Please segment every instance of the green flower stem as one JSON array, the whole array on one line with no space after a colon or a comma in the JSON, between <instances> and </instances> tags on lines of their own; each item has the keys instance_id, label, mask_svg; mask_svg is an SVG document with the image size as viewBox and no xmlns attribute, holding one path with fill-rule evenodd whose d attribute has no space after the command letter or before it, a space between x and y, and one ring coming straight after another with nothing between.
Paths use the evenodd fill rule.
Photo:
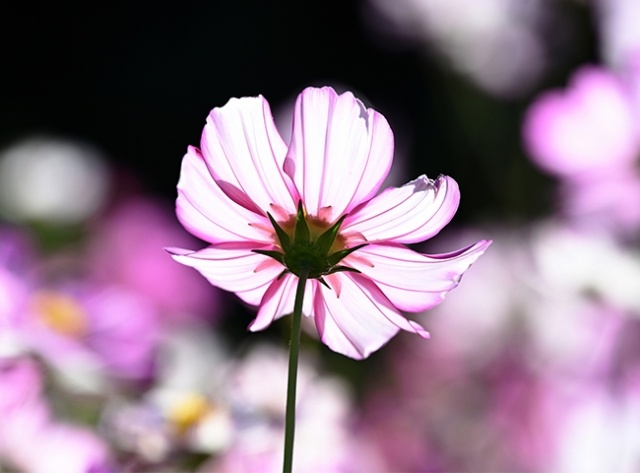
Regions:
<instances>
[{"instance_id":1,"label":"green flower stem","mask_svg":"<svg viewBox=\"0 0 640 473\"><path fill-rule=\"evenodd\" d=\"M306 282L309 272L309 268L301 268L298 278L298 282L295 299L291 332L290 348L288 372L285 430L284 462L283 469L283 473L292 473L292 467L295 423L296 388L297 380L297 371L299 347L303 301Z\"/></svg>"}]
</instances>

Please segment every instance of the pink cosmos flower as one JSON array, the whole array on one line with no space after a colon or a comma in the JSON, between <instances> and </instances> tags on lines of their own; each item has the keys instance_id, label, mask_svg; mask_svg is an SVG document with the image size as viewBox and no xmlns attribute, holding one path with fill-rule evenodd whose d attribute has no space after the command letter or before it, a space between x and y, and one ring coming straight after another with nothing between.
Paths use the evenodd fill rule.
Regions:
<instances>
[{"instance_id":1,"label":"pink cosmos flower","mask_svg":"<svg viewBox=\"0 0 640 473\"><path fill-rule=\"evenodd\" d=\"M21 259L31 259L32 255L22 254L20 247L11 248L10 243L3 234L0 238L0 357L34 351L66 375L88 374L97 375L109 374L121 379L134 380L148 379L155 367L162 326L155 306L150 299L125 287L110 283L105 284L76 279L68 279L54 283L42 283L43 274L36 265L23 263Z\"/></svg>"},{"instance_id":2,"label":"pink cosmos flower","mask_svg":"<svg viewBox=\"0 0 640 473\"><path fill-rule=\"evenodd\" d=\"M293 311L297 277L305 263L312 267L306 287L303 314L313 318L322 341L333 350L356 359L366 358L402 329L429 337L424 328L403 316L400 311L422 311L439 303L458 283L462 274L491 244L484 240L453 253L429 256L408 249L405 244L420 242L437 234L452 218L460 201L457 183L444 175L433 181L423 175L399 188L390 188L376 195L390 168L393 156L393 135L385 117L366 107L349 92L339 95L328 86L321 89L307 88L297 97L289 147L278 133L267 101L262 96L230 100L224 107L213 109L202 134L202 151L191 146L183 159L176 206L178 218L188 231L212 245L199 251L168 248L175 260L196 269L214 285L237 294L244 302L261 307L249 330L263 330L276 319Z\"/></svg>"},{"instance_id":3,"label":"pink cosmos flower","mask_svg":"<svg viewBox=\"0 0 640 473\"><path fill-rule=\"evenodd\" d=\"M105 372L122 379L139 380L149 378L153 372L160 331L157 313L148 300L138 294L117 286L104 286L79 283L53 289L36 291L31 298L31 310L26 313L22 331L29 344L48 361L66 373L82 368L94 373Z\"/></svg>"}]
</instances>

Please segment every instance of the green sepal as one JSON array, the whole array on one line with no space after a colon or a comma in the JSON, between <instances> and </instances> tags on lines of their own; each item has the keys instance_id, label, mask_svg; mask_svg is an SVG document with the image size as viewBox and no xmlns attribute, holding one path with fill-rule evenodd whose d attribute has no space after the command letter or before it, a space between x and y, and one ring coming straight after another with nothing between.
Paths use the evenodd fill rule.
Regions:
<instances>
[{"instance_id":1,"label":"green sepal","mask_svg":"<svg viewBox=\"0 0 640 473\"><path fill-rule=\"evenodd\" d=\"M344 258L353 252L369 244L365 243L351 248L339 251L332 254L328 256L328 261L331 267L335 265Z\"/></svg>"},{"instance_id":2,"label":"green sepal","mask_svg":"<svg viewBox=\"0 0 640 473\"><path fill-rule=\"evenodd\" d=\"M361 271L357 270L357 269L345 266L335 266L326 274L328 275L333 274L339 272L348 272L361 273Z\"/></svg>"},{"instance_id":3,"label":"green sepal","mask_svg":"<svg viewBox=\"0 0 640 473\"><path fill-rule=\"evenodd\" d=\"M290 273L290 271L289 270L285 268L277 277L276 280L280 280L283 277L288 273Z\"/></svg>"},{"instance_id":4,"label":"green sepal","mask_svg":"<svg viewBox=\"0 0 640 473\"><path fill-rule=\"evenodd\" d=\"M345 214L330 228L325 231L315 242L315 247L323 254L328 254L337 236L340 227L347 215Z\"/></svg>"},{"instance_id":5,"label":"green sepal","mask_svg":"<svg viewBox=\"0 0 640 473\"><path fill-rule=\"evenodd\" d=\"M279 240L282 248L285 253L290 251L292 245L291 240L289 236L278 224L268 211L267 214L271 222L271 223L275 230Z\"/></svg>"},{"instance_id":6,"label":"green sepal","mask_svg":"<svg viewBox=\"0 0 640 473\"><path fill-rule=\"evenodd\" d=\"M322 277L318 277L317 280L322 284L329 289L331 289L331 288L326 281Z\"/></svg>"},{"instance_id":7,"label":"green sepal","mask_svg":"<svg viewBox=\"0 0 640 473\"><path fill-rule=\"evenodd\" d=\"M284 254L277 251L271 250L259 250L254 249L252 252L264 255L273 258L284 266L285 266L285 256Z\"/></svg>"},{"instance_id":8,"label":"green sepal","mask_svg":"<svg viewBox=\"0 0 640 473\"><path fill-rule=\"evenodd\" d=\"M294 244L306 243L310 243L310 233L309 228L304 215L304 209L303 211L302 200L298 201L298 206L295 226L294 235Z\"/></svg>"}]
</instances>

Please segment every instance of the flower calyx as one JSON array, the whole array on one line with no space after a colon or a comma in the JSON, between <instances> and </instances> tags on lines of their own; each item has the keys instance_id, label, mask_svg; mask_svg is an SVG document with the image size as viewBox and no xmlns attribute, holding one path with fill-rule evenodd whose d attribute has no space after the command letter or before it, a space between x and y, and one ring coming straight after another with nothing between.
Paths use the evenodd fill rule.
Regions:
<instances>
[{"instance_id":1,"label":"flower calyx","mask_svg":"<svg viewBox=\"0 0 640 473\"><path fill-rule=\"evenodd\" d=\"M309 279L317 279L328 287L322 276L345 271L359 273L360 271L346 266L338 265L340 261L353 252L367 245L366 243L349 248L331 252L333 246L339 231L340 227L347 215L343 215L337 222L316 238L312 237L301 200L298 204L293 235L291 236L277 223L270 213L267 214L278 238L282 252L271 250L253 250L253 252L268 256L280 262L285 268L278 279L289 273L299 276L302 269L306 271Z\"/></svg>"}]
</instances>

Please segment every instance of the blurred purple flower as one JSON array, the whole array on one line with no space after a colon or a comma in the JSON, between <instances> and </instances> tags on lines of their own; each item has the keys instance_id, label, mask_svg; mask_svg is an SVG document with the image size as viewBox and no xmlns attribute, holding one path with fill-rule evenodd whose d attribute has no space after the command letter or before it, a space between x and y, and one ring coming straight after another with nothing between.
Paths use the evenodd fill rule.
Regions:
<instances>
[{"instance_id":1,"label":"blurred purple flower","mask_svg":"<svg viewBox=\"0 0 640 473\"><path fill-rule=\"evenodd\" d=\"M89 429L58 423L54 423L39 431L35 438L30 439L30 452L29 459L24 462L25 471L37 473L58 473L62 472L75 473L114 473L119 470L113 468L110 458L107 445ZM34 444L38 446L37 454L32 453Z\"/></svg>"},{"instance_id":2,"label":"blurred purple flower","mask_svg":"<svg viewBox=\"0 0 640 473\"><path fill-rule=\"evenodd\" d=\"M636 120L638 115L633 106L628 87L615 75L605 69L593 66L587 66L578 70L572 78L567 91L549 91L540 96L529 109L524 126L525 142L535 162L547 171L561 177L574 178L610 172L619 169L629 169L636 159L640 143Z\"/></svg>"},{"instance_id":3,"label":"blurred purple flower","mask_svg":"<svg viewBox=\"0 0 640 473\"><path fill-rule=\"evenodd\" d=\"M26 280L20 276L21 264L21 253L16 245L14 245L15 241L10 242L5 238L6 234L0 237L0 357L17 355L23 352L26 348L22 330L28 310L30 287Z\"/></svg>"},{"instance_id":4,"label":"blurred purple flower","mask_svg":"<svg viewBox=\"0 0 640 473\"><path fill-rule=\"evenodd\" d=\"M561 420L553 385L547 383L528 367L524 356L522 343L514 338L511 345L497 352L489 363L475 365L473 359L459 359L454 354L443 351L441 346L427 350L412 342L397 347L388 369L383 374L386 384L374 387L365 405L362 424L358 433L359 438L373 442L381 453L387 465L386 471L408 472L447 471L471 472L486 471L543 471L555 456L554 427Z\"/></svg>"},{"instance_id":5,"label":"blurred purple flower","mask_svg":"<svg viewBox=\"0 0 640 473\"><path fill-rule=\"evenodd\" d=\"M605 228L616 233L626 233L640 227L640 176L634 166L640 152L640 109L630 82L605 69L593 66L588 66L577 70L566 91L552 91L544 93L532 104L525 118L523 129L524 140L531 157L537 165L561 180L561 193L563 209L580 224L593 228Z\"/></svg>"},{"instance_id":6,"label":"blurred purple flower","mask_svg":"<svg viewBox=\"0 0 640 473\"><path fill-rule=\"evenodd\" d=\"M12 466L29 473L58 473L62 471L72 473L99 473L112 471L107 445L88 429L60 423L52 419L48 404L41 396L42 382L40 370L34 362L26 358L18 359L0 359L0 449L0 459L6 460Z\"/></svg>"},{"instance_id":7,"label":"blurred purple flower","mask_svg":"<svg viewBox=\"0 0 640 473\"><path fill-rule=\"evenodd\" d=\"M458 290L461 297L447 299L438 307L422 316L440 335L432 340L433 348L479 365L489 363L509 344L513 337L525 336L527 356L531 363L555 372L578 376L596 373L609 366L611 356L624 321L640 310L640 301L636 295L640 290L640 255L623 247L610 237L577 231L560 222L540 222L521 229L493 228L489 231L495 236L496 246L465 278ZM474 238L479 233L467 231L456 235L449 235L449 239L460 244ZM492 287L500 287L501 291L492 291Z\"/></svg>"},{"instance_id":8,"label":"blurred purple flower","mask_svg":"<svg viewBox=\"0 0 640 473\"><path fill-rule=\"evenodd\" d=\"M91 268L99 280L110 283L120 284L129 289L145 296L158 307L164 320L176 324L183 323L191 318L209 316L215 318L219 317L219 308L216 290L187 268L175 265L162 249L168 240L182 246L195 245L195 240L181 228L169 209L149 199L135 198L123 202L105 217L94 230L90 253Z\"/></svg>"},{"instance_id":9,"label":"blurred purple flower","mask_svg":"<svg viewBox=\"0 0 640 473\"><path fill-rule=\"evenodd\" d=\"M50 421L50 414L47 405L41 397L42 382L40 370L34 362L28 359L0 358L0 417L2 421L0 425L0 458L6 459L18 466L23 466L33 454L33 446L31 442Z\"/></svg>"},{"instance_id":10,"label":"blurred purple flower","mask_svg":"<svg viewBox=\"0 0 640 473\"><path fill-rule=\"evenodd\" d=\"M376 15L368 12L378 29L406 39L414 39L434 49L448 60L455 69L466 75L485 91L503 97L512 97L521 95L532 89L545 73L551 56L559 50L555 35L544 34L561 18L552 2L541 0L529 0L525 2L517 0L368 0ZM563 24L559 29L567 30L571 25Z\"/></svg>"},{"instance_id":11,"label":"blurred purple flower","mask_svg":"<svg viewBox=\"0 0 640 473\"><path fill-rule=\"evenodd\" d=\"M27 358L16 358L2 357L0 360L0 418L7 419L14 412L26 407L30 407L40 402L40 393L42 389L42 379L40 370L36 363Z\"/></svg>"},{"instance_id":12,"label":"blurred purple flower","mask_svg":"<svg viewBox=\"0 0 640 473\"><path fill-rule=\"evenodd\" d=\"M261 473L281 470L287 371L287 358L285 350L263 345L252 348L243 359L231 358L221 350L222 342L193 327L169 333L163 348L161 365L154 386L140 398L132 402L117 399L107 408L103 426L118 447L151 465L171 464L171 453L178 451L212 455L200 471L244 473ZM297 402L297 429L296 462L298 470L332 472L381 471L379 458L371 446L355 437L351 422L355 411L348 388L342 380L321 374L303 352L300 369L300 390Z\"/></svg>"},{"instance_id":13,"label":"blurred purple flower","mask_svg":"<svg viewBox=\"0 0 640 473\"><path fill-rule=\"evenodd\" d=\"M593 3L597 14L596 19L600 31L601 45L601 53L606 63L616 70L623 71L628 67L640 50L640 29L638 25L640 21L640 3L635 0L595 0Z\"/></svg>"},{"instance_id":14,"label":"blurred purple flower","mask_svg":"<svg viewBox=\"0 0 640 473\"><path fill-rule=\"evenodd\" d=\"M217 340L203 327L190 325L164 333L159 363L153 387L140 398L132 402L116 399L106 409L104 426L121 450L133 453L146 462L154 464L167 460L171 453L177 450L210 454L216 454L227 449L233 437L234 427L227 404L221 398L220 391L226 387L220 380L227 360L222 348L223 340Z\"/></svg>"},{"instance_id":15,"label":"blurred purple flower","mask_svg":"<svg viewBox=\"0 0 640 473\"><path fill-rule=\"evenodd\" d=\"M230 364L222 391L226 404L232 411L234 423L233 441L225 451L202 467L201 472L236 473L267 473L281 471L283 453L281 447L284 436L284 407L286 398L287 356L286 351L263 345L252 349L245 358ZM297 414L295 459L297 472L353 473L363 471L371 472L384 471L378 455L370 446L356 436L351 424L353 409L347 386L340 379L321 375L303 354L299 371L300 381L296 407Z\"/></svg>"},{"instance_id":16,"label":"blurred purple flower","mask_svg":"<svg viewBox=\"0 0 640 473\"><path fill-rule=\"evenodd\" d=\"M616 427L629 429L633 422L620 420L624 414L635 420L635 411L615 405L640 405L640 391L635 390L636 404L628 404L633 397L630 387L640 376L639 324L640 304L640 255L609 236L578 231L560 221L532 224L521 230L495 228L448 235L447 244L463 244L488 231L495 236L496 247L478 263L457 289L459 293L420 317L438 334L427 346L410 340L390 345L387 369L376 373L375 383L367 400L359 438L368 439L379 448L391 471L617 471L610 451L633 457L635 437L631 430L614 434L627 445L619 446L593 431L599 428L612 433ZM580 448L586 449L600 468L587 469L581 461Z\"/></svg>"},{"instance_id":17,"label":"blurred purple flower","mask_svg":"<svg viewBox=\"0 0 640 473\"><path fill-rule=\"evenodd\" d=\"M32 238L24 229L0 225L0 267L10 271L15 274L24 274L29 266L33 263L35 255Z\"/></svg>"},{"instance_id":18,"label":"blurred purple flower","mask_svg":"<svg viewBox=\"0 0 640 473\"><path fill-rule=\"evenodd\" d=\"M157 313L145 298L119 287L111 286L103 287L80 283L76 285L36 291L32 296L31 309L23 327L23 333L32 347L66 375L72 374L75 367L99 373L104 370L114 376L124 379L146 379L152 376L156 349L159 342L159 329Z\"/></svg>"},{"instance_id":19,"label":"blurred purple flower","mask_svg":"<svg viewBox=\"0 0 640 473\"><path fill-rule=\"evenodd\" d=\"M20 324L26 309L28 292L26 284L17 276L0 265L0 337L14 332Z\"/></svg>"},{"instance_id":20,"label":"blurred purple flower","mask_svg":"<svg viewBox=\"0 0 640 473\"><path fill-rule=\"evenodd\" d=\"M558 430L558 454L549 471L596 473L607 471L626 473L636 472L640 463L640 437L637 426L640 422L640 393L637 386L629 385L613 390L609 386L598 383L579 385L574 392L571 401L565 408L564 421Z\"/></svg>"},{"instance_id":21,"label":"blurred purple flower","mask_svg":"<svg viewBox=\"0 0 640 473\"><path fill-rule=\"evenodd\" d=\"M250 330L263 330L276 319L292 312L299 271L286 254L291 241L297 213L305 224L307 244L315 243L333 227L337 233L322 252L323 269L309 276L303 312L307 317L313 316L322 341L333 350L356 359L366 358L402 329L428 337L428 332L399 312L424 310L438 304L457 284L462 274L490 245L486 240L449 254L429 256L412 251L403 245L424 240L438 233L452 218L458 206L459 192L454 180L443 175L434 181L424 175L400 188L389 188L376 196L393 160L393 136L386 119L376 111L367 108L349 92L339 95L329 86L321 89L307 88L298 96L294 113L291 144L286 146L275 127L268 103L263 97L232 99L228 104L211 112L202 135L202 152L191 146L184 158L178 188L177 215L187 230L212 244L201 251L169 249L178 262L198 269L212 284L235 293L248 304L261 306Z\"/></svg>"},{"instance_id":22,"label":"blurred purple flower","mask_svg":"<svg viewBox=\"0 0 640 473\"><path fill-rule=\"evenodd\" d=\"M120 286L67 278L63 273L56 272L55 277L65 282L48 283L41 281L46 278L43 265L36 265L20 239L3 233L0 237L0 306L0 356L23 353L30 349L42 355L65 375L71 375L77 369L84 370L87 375L92 371L97 375L105 370L111 374L124 379L145 379L151 376L161 328L155 307L143 296Z\"/></svg>"}]
</instances>

